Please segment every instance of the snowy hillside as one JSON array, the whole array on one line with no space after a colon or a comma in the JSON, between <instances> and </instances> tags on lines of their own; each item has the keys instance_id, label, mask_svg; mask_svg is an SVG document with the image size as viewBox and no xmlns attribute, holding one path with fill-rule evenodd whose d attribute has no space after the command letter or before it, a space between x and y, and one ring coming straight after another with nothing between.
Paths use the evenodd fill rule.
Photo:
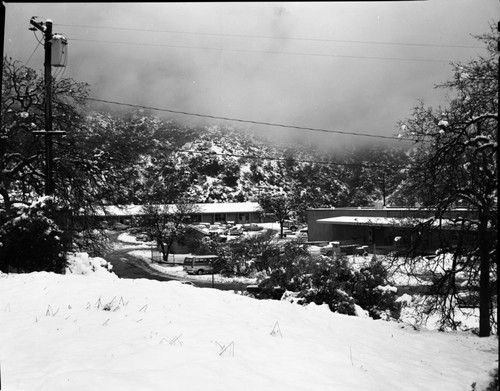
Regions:
<instances>
[{"instance_id":1,"label":"snowy hillside","mask_svg":"<svg viewBox=\"0 0 500 391\"><path fill-rule=\"evenodd\" d=\"M190 168L192 172L197 174L194 183L189 190L189 194L202 202L233 202L256 201L261 191L281 191L286 184L286 179L280 170L276 160L265 159L267 157L280 159L284 156L279 149L247 134L226 128L212 127L205 129L201 137L184 145L183 149L193 151L192 155L180 154L179 164Z\"/></svg>"},{"instance_id":2,"label":"snowy hillside","mask_svg":"<svg viewBox=\"0 0 500 391\"><path fill-rule=\"evenodd\" d=\"M478 391L488 383L488 371L498 366L497 337L481 338L468 333L443 333L432 331L417 331L402 323L379 321L331 313L326 306L309 305L305 307L283 301L261 301L229 292L190 286L179 283L121 279L103 269L102 261L84 258L72 262L74 274L59 275L43 272L17 275L0 274L0 357L2 390L108 390L156 390L321 391L344 390L450 391L469 390L474 382Z\"/></svg>"},{"instance_id":3,"label":"snowy hillside","mask_svg":"<svg viewBox=\"0 0 500 391\"><path fill-rule=\"evenodd\" d=\"M95 113L87 116L92 140L86 148L94 149L97 157L106 156L106 162L113 161L113 156L124 165L119 169L127 178L128 193L121 202L126 203L160 202L159 198L167 194L174 199L181 194L186 195L196 202L236 202L255 201L259 195L266 193L284 192L301 203L304 207L359 206L371 205L382 198L382 175L386 176L384 186L387 197L395 190L403 178L401 172L386 168L403 164L408 160L404 150L380 145L356 145L340 150L326 150L308 144L305 136L301 144L296 141L291 145L272 141L249 131L225 125L189 127L139 111L129 113L123 118L107 114Z\"/></svg>"}]
</instances>

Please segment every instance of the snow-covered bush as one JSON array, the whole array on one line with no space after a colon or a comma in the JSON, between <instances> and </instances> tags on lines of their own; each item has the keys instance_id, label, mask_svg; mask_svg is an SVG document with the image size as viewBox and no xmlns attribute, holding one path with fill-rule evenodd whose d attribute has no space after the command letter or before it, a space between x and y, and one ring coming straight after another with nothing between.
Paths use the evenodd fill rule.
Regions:
<instances>
[{"instance_id":1,"label":"snow-covered bush","mask_svg":"<svg viewBox=\"0 0 500 391\"><path fill-rule=\"evenodd\" d=\"M272 264L268 283L274 286L280 286L289 292L288 297L293 291L294 302L305 304L311 303L328 305L331 311L351 315L367 314L374 319L381 319L398 318L400 309L400 303L396 302L396 289L389 284L388 277L388 272L381 261L373 260L362 269L356 270L346 257L341 257L334 260L326 257L315 257L303 252L299 244L290 242Z\"/></svg>"},{"instance_id":2,"label":"snow-covered bush","mask_svg":"<svg viewBox=\"0 0 500 391\"><path fill-rule=\"evenodd\" d=\"M257 272L264 272L264 275L270 271L269 266L279 255L280 249L277 243L275 242L273 233L269 230L256 235L248 236L241 236L240 238L227 242L227 244L216 249L216 253L226 260L226 268L239 275L244 275L248 276Z\"/></svg>"},{"instance_id":3,"label":"snow-covered bush","mask_svg":"<svg viewBox=\"0 0 500 391\"><path fill-rule=\"evenodd\" d=\"M29 206L19 206L13 216L4 216L4 220L0 228L0 270L7 272L23 272L44 271L60 273L64 273L66 261L65 257L66 243L64 234L50 217L54 212L54 204L51 197L42 197Z\"/></svg>"},{"instance_id":4,"label":"snow-covered bush","mask_svg":"<svg viewBox=\"0 0 500 391\"><path fill-rule=\"evenodd\" d=\"M352 292L355 281L355 275L354 271L345 258L341 258L332 260L325 257L316 262L313 270L303 282L301 296L309 303L322 304L327 303L331 311L349 315L356 315L355 301L352 296Z\"/></svg>"},{"instance_id":5,"label":"snow-covered bush","mask_svg":"<svg viewBox=\"0 0 500 391\"><path fill-rule=\"evenodd\" d=\"M396 301L396 295L397 289L389 284L388 277L388 270L384 265L382 261L378 260L374 257L369 265L355 272L356 280L353 291L353 296L358 304L368 312L372 318L376 319L392 317L393 318L398 318L400 310L400 306Z\"/></svg>"},{"instance_id":6,"label":"snow-covered bush","mask_svg":"<svg viewBox=\"0 0 500 391\"><path fill-rule=\"evenodd\" d=\"M98 257L90 257L88 253L82 252L77 252L73 253L68 253L67 259L66 274L95 275L108 275L112 274L112 265L102 258Z\"/></svg>"}]
</instances>

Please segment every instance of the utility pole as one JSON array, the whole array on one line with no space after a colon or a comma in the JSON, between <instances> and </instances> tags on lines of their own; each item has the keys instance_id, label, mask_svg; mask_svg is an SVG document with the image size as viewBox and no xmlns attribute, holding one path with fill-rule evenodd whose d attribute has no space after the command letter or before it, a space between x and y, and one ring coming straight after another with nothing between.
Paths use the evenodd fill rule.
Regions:
<instances>
[{"instance_id":1,"label":"utility pole","mask_svg":"<svg viewBox=\"0 0 500 391\"><path fill-rule=\"evenodd\" d=\"M386 205L386 186L385 173L385 169L382 174L382 183L383 201L383 207L387 206Z\"/></svg>"},{"instance_id":2,"label":"utility pole","mask_svg":"<svg viewBox=\"0 0 500 391\"><path fill-rule=\"evenodd\" d=\"M2 97L3 83L3 70L4 48L4 39L3 39L5 35L5 22L6 10L4 2L2 1L0 5L0 27L2 35L1 34L2 38L0 41L0 50L2 55L0 68L1 82L0 81L1 86L0 91L0 102ZM0 119L0 124L1 122L1 117ZM0 390L1 388L1 383L0 385Z\"/></svg>"},{"instance_id":3,"label":"utility pole","mask_svg":"<svg viewBox=\"0 0 500 391\"><path fill-rule=\"evenodd\" d=\"M53 131L52 126L52 77L51 72L52 62L52 40L53 36L52 29L52 21L48 18L44 25L44 22L39 23L35 21L36 17L32 17L29 23L35 27L32 30L38 29L44 33L44 47L45 51L44 62L45 105L45 130L33 131L33 134L41 135L45 136L45 195L52 195L54 188L52 174L53 169L52 144L52 137L55 133L60 135L66 133L59 131Z\"/></svg>"}]
</instances>

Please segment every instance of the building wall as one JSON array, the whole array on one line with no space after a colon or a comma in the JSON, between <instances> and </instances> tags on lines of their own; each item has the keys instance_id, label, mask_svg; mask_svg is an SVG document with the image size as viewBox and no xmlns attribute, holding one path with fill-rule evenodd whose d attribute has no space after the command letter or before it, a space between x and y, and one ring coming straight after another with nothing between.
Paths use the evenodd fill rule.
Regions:
<instances>
[{"instance_id":1,"label":"building wall","mask_svg":"<svg viewBox=\"0 0 500 391\"><path fill-rule=\"evenodd\" d=\"M338 234L334 229L335 225L319 224L316 220L329 217L334 217L333 213L333 209L310 209L306 212L307 214L308 236L308 240L312 242L329 241L334 240L335 235Z\"/></svg>"},{"instance_id":2,"label":"building wall","mask_svg":"<svg viewBox=\"0 0 500 391\"><path fill-rule=\"evenodd\" d=\"M217 212L207 211L201 211L193 215L192 216L192 222L202 222L211 224L218 223L233 222L236 224L259 223L270 220L262 215L260 210L250 210L248 205L242 205L242 211L235 210L234 204L228 204L229 212L224 211L224 204L219 204L217 208ZM133 212L125 212L119 211L118 214L112 206L112 209L107 215L99 215L93 216L97 219L114 223L118 222L126 224L130 224L134 218L137 218L138 214L142 212L140 208L133 208Z\"/></svg>"},{"instance_id":3,"label":"building wall","mask_svg":"<svg viewBox=\"0 0 500 391\"><path fill-rule=\"evenodd\" d=\"M201 220L199 221L211 224L220 223L232 222L235 224L239 224L258 223L262 222L261 214L257 212L250 212L246 213L218 213L216 214L212 213L200 214Z\"/></svg>"},{"instance_id":4,"label":"building wall","mask_svg":"<svg viewBox=\"0 0 500 391\"><path fill-rule=\"evenodd\" d=\"M398 218L425 218L433 215L433 211L427 210L403 208L386 208L382 209L370 208L322 208L307 210L308 235L309 241L314 242L353 240L363 245L375 245L381 247L392 247L395 243L394 239L398 236L405 237L407 241L412 241L416 238L411 236L408 228L384 226L377 226L371 227L366 225L360 224L347 225L343 224L330 224L318 223L317 220L334 217L347 216L381 217ZM467 215L472 218L474 217L474 211L458 210L453 210L442 217L445 218ZM438 238L434 237L425 237L424 241L430 248L438 246ZM451 231L446 235L453 236L453 232ZM418 233L412 233L412 235L418 235Z\"/></svg>"}]
</instances>

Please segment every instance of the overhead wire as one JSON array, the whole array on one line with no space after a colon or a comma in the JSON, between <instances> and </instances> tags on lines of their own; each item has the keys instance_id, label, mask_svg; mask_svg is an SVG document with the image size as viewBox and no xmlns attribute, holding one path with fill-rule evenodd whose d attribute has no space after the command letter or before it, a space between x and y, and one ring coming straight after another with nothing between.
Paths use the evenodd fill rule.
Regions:
<instances>
[{"instance_id":1,"label":"overhead wire","mask_svg":"<svg viewBox=\"0 0 500 391\"><path fill-rule=\"evenodd\" d=\"M342 134L346 135L359 136L387 139L410 140L404 138L370 134L354 132L350 132L337 130L331 130L319 128L297 126L295 125L288 125L277 123L273 123L261 121L247 120L243 119L226 117L195 113L183 111L151 107L107 100L89 97L88 96L87 100L124 106L167 112L175 114L179 114L213 119L245 123L285 128L320 132ZM37 36L37 38L40 46L41 43Z\"/></svg>"},{"instance_id":2,"label":"overhead wire","mask_svg":"<svg viewBox=\"0 0 500 391\"><path fill-rule=\"evenodd\" d=\"M310 160L298 159L286 157L281 158L277 157L265 156L248 155L229 153L218 153L214 151L200 151L169 148L164 149L167 151L182 153L190 153L203 154L213 156L221 156L241 158L246 158L259 160L292 161L304 163L327 165L348 166L370 168L390 168L395 169L404 167L404 165L396 166L398 165L384 165L370 164L370 165L358 163L346 163ZM136 108L165 111L183 114L187 114L188 113L164 109L158 109L151 107L138 105L134 105L104 100L88 97L87 100L109 103L127 106L131 106ZM358 134L350 132L341 132L344 134L359 135L385 138L389 138L391 137L363 134ZM205 115L189 113L189 114L203 117L207 117ZM210 118L226 119L221 117L207 116ZM256 123L255 121L238 120L238 121ZM313 130L314 128L299 128L302 129ZM291 127L288 125L278 125L285 127ZM277 126L276 124L270 124L268 125ZM267 123L259 123L263 125Z\"/></svg>"},{"instance_id":3,"label":"overhead wire","mask_svg":"<svg viewBox=\"0 0 500 391\"><path fill-rule=\"evenodd\" d=\"M197 32L135 28L103 26L62 24L59 26L70 27L100 29L161 33L193 35L202 36L229 37L261 39L273 39L295 41L344 43L355 44L389 45L421 47L452 48L472 49L485 48L477 46L443 44L421 43L397 42L372 41L354 40L347 40L316 38L290 37L253 35L243 34L225 34L219 33ZM348 55L313 53L289 52L240 49L235 49L216 47L176 45L145 42L138 42L103 40L95 39L72 38L74 41L143 46L156 46L173 48L211 50L246 53L259 53L304 56L347 58L404 61L430 62L443 63L449 63L450 60L425 59L356 55Z\"/></svg>"},{"instance_id":4,"label":"overhead wire","mask_svg":"<svg viewBox=\"0 0 500 391\"><path fill-rule=\"evenodd\" d=\"M415 46L426 47L477 49L485 49L478 46L433 44L425 43L391 42L352 40L345 40L318 38L288 37L214 33L131 28L59 24L57 26L84 28L119 30L191 35L225 37L290 40L312 42L327 42L384 45ZM406 140L413 141L413 139L352 132L300 126L249 120L202 114L183 111L137 105L89 97L87 100L124 106L198 117L268 126L319 132L386 139ZM449 63L449 61L441 60L386 57L342 55L290 52L275 52L241 49L232 49L208 47L127 42L71 38L72 41L93 42L148 46L157 46L187 49L197 49L240 52L277 54L303 56L330 57L385 60ZM226 154L220 154L212 152L206 152L212 155L222 155L242 158L263 159L281 161L289 160L306 163L351 166L358 166L370 168L377 167L388 167L377 165L367 165L352 163L325 162L319 161L284 158L277 158L248 155ZM171 150L176 152L189 153L203 153L202 151L180 150ZM41 43L35 33L38 43L27 62L29 62Z\"/></svg>"},{"instance_id":5,"label":"overhead wire","mask_svg":"<svg viewBox=\"0 0 500 391\"><path fill-rule=\"evenodd\" d=\"M235 49L215 47L192 46L180 45L162 44L119 41L97 40L75 38L71 38L72 41L90 42L101 43L130 45L168 47L169 48L192 49L211 50L225 52L254 53L260 53L280 55L306 56L317 57L348 58L362 59L381 60L406 61L422 62L443 63L449 64L451 60L420 59L414 58L385 57L377 56L346 55L314 53L296 52L274 51L255 50L247 49Z\"/></svg>"},{"instance_id":6,"label":"overhead wire","mask_svg":"<svg viewBox=\"0 0 500 391\"><path fill-rule=\"evenodd\" d=\"M269 39L282 39L302 41L331 42L390 45L423 46L433 47L478 48L478 47L459 45L445 45L414 43L388 42L364 41L356 41L310 38L265 36L234 34L199 33L182 31L164 30L139 29L98 26L88 26L64 24L58 26L88 28L139 31L150 32L183 34L248 38ZM105 103L172 113L177 114L244 123L293 129L331 133L387 139L408 140L414 141L406 138L386 136L361 133L300 126L241 119L195 113L183 111L137 105L89 97L88 100ZM93 42L149 46L158 46L175 48L212 50L255 53L262 53L262 51L243 49L229 49L221 48L177 45L141 43L118 41L94 40L86 39L72 38L71 41ZM282 52L273 52L265 51L266 54L276 54L327 57L356 58L407 61L416 61L449 63L449 61L426 59L396 58L387 57L361 56L335 55L312 53ZM308 163L324 164L350 165L368 167L365 165L311 161L303 161ZM179 151L178 152L200 153L196 151ZM238 157L258 158L254 156L240 156ZM274 160L287 160L276 158L267 158Z\"/></svg>"},{"instance_id":7,"label":"overhead wire","mask_svg":"<svg viewBox=\"0 0 500 391\"><path fill-rule=\"evenodd\" d=\"M467 45L437 44L423 43L396 42L374 41L352 40L341 40L337 39L315 38L293 37L271 36L252 35L242 34L227 34L219 33L197 32L183 31L134 28L103 26L80 25L64 24L60 24L58 25L66 27L87 28L102 29L144 32L180 34L203 36L228 37L246 38L265 39L271 39L297 41L316 42L352 43L357 44L369 44L386 45L409 46L432 47L445 48L484 49L484 47Z\"/></svg>"},{"instance_id":8,"label":"overhead wire","mask_svg":"<svg viewBox=\"0 0 500 391\"><path fill-rule=\"evenodd\" d=\"M35 53L41 44L41 43L39 40L37 44L35 47L35 48L25 63L26 65L24 66L28 66L29 63Z\"/></svg>"},{"instance_id":9,"label":"overhead wire","mask_svg":"<svg viewBox=\"0 0 500 391\"><path fill-rule=\"evenodd\" d=\"M53 76L53 79L57 81L61 81L63 78L66 71L67 67L61 67L56 70Z\"/></svg>"},{"instance_id":10,"label":"overhead wire","mask_svg":"<svg viewBox=\"0 0 500 391\"><path fill-rule=\"evenodd\" d=\"M290 161L300 163L304 163L324 165L343 166L357 167L368 168L389 168L396 169L406 167L403 165L387 165L373 164L351 163L344 163L338 162L298 159L288 157L278 158L280 157L264 156L248 155L228 153L219 153L212 151L199 151L167 148L166 150L168 151L180 153L190 153L203 154L213 156L218 156L231 157L252 159L259 160L286 161Z\"/></svg>"},{"instance_id":11,"label":"overhead wire","mask_svg":"<svg viewBox=\"0 0 500 391\"><path fill-rule=\"evenodd\" d=\"M376 138L398 140L415 141L412 139L400 137L379 135L364 133L335 130L321 128L300 126L287 124L274 123L270 122L250 120L220 116L209 115L169 109L119 102L91 97L87 97L86 100L104 103L136 108L170 113L220 120L258 125L293 129L327 133Z\"/></svg>"},{"instance_id":12,"label":"overhead wire","mask_svg":"<svg viewBox=\"0 0 500 391\"><path fill-rule=\"evenodd\" d=\"M118 105L151 110L168 112L173 113L214 119L232 121L262 125L298 129L303 130L316 131L349 135L401 140L401 138L352 132L330 130L318 128L304 127L274 123L247 120L225 117L209 115L166 109L157 108L145 106L88 97L87 100ZM226 154L211 152L176 149L167 149L173 152L184 153L192 153L233 157L263 160L284 161L291 161L303 163L326 165L347 166L369 168L398 168L394 167L377 165L373 164L369 165L357 163L345 163L333 162L287 158L282 158L265 156L245 155L224 153ZM61 79L64 74L65 69L57 71L53 79ZM27 62L27 64L37 49L42 43L36 35L36 31L35 33L38 43Z\"/></svg>"}]
</instances>

